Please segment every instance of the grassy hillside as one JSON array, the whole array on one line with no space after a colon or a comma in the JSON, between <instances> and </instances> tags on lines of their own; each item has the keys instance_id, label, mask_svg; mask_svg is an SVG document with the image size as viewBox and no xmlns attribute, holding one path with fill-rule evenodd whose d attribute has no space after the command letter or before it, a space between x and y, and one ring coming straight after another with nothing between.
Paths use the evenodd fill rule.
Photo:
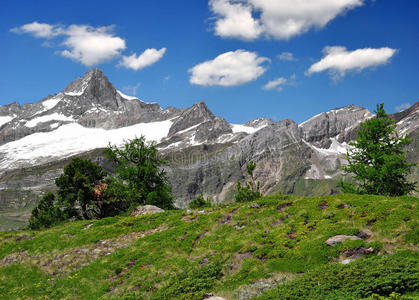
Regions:
<instances>
[{"instance_id":1,"label":"grassy hillside","mask_svg":"<svg viewBox=\"0 0 419 300\"><path fill-rule=\"evenodd\" d=\"M354 299L364 298L379 299L378 295L412 299L419 298L419 198L409 197L392 198L375 196L336 195L320 197L271 196L252 203L236 204L188 212L181 210L139 217L116 217L93 221L82 221L66 223L48 230L37 232L28 231L0 233L0 299L121 299L202 299L204 294L210 292L228 299L249 299L259 295L263 299ZM361 240L348 240L332 247L324 242L333 235L360 235ZM362 252L364 257L345 265L337 262Z\"/></svg>"}]
</instances>

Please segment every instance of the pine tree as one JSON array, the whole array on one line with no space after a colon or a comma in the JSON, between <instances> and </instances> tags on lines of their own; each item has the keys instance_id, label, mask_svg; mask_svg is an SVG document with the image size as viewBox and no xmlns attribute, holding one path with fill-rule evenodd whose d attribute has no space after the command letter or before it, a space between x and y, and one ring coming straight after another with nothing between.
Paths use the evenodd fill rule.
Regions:
<instances>
[{"instance_id":1,"label":"pine tree","mask_svg":"<svg viewBox=\"0 0 419 300\"><path fill-rule=\"evenodd\" d=\"M405 195L415 190L415 183L411 183L407 181L407 177L411 169L416 164L406 163L406 154L403 150L404 146L408 145L410 142L409 136L399 137L395 130L396 126L395 122L386 114L382 104L377 105L376 116L361 123L361 128L358 132L358 137L350 145L355 147L347 152L347 156L348 164L342 168L346 173L353 174L354 183L349 183L341 181L340 184L344 192L396 196Z\"/></svg>"},{"instance_id":2,"label":"pine tree","mask_svg":"<svg viewBox=\"0 0 419 300\"><path fill-rule=\"evenodd\" d=\"M173 209L173 198L171 193L171 189L167 182L165 171L161 167L167 162L163 159L159 157L158 151L154 144L146 144L144 136L134 139L127 142L122 149L110 145L106 150L108 159L114 163L117 176L109 185L109 189L113 191L113 197L126 200L132 208L138 205L155 205L164 209Z\"/></svg>"},{"instance_id":3,"label":"pine tree","mask_svg":"<svg viewBox=\"0 0 419 300\"><path fill-rule=\"evenodd\" d=\"M55 197L53 193L46 193L43 197L37 204L32 211L31 216L29 220L29 229L35 229L48 228L60 222L64 219L64 215L58 206L55 200Z\"/></svg>"},{"instance_id":4,"label":"pine tree","mask_svg":"<svg viewBox=\"0 0 419 300\"><path fill-rule=\"evenodd\" d=\"M97 204L95 200L95 186L99 184L107 175L107 172L99 165L88 159L74 158L69 164L64 167L64 172L55 182L58 189L58 202L69 219L70 218L74 217L78 219L90 219L96 217Z\"/></svg>"},{"instance_id":5,"label":"pine tree","mask_svg":"<svg viewBox=\"0 0 419 300\"><path fill-rule=\"evenodd\" d=\"M247 172L251 179L246 185L242 186L240 182L237 182L236 189L237 193L235 197L236 201L239 202L246 202L255 200L263 196L260 192L260 182L255 183L254 172L254 171L256 167L256 163L252 161L251 160L247 166Z\"/></svg>"}]
</instances>

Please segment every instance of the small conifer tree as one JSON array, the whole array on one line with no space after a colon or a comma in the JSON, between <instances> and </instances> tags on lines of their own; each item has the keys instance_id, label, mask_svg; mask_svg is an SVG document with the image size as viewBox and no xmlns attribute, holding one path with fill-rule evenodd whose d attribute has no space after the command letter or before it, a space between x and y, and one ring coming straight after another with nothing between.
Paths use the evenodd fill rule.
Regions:
<instances>
[{"instance_id":1,"label":"small conifer tree","mask_svg":"<svg viewBox=\"0 0 419 300\"><path fill-rule=\"evenodd\" d=\"M246 202L255 200L261 197L262 195L260 192L260 182L255 183L254 172L254 171L256 167L256 163L252 161L251 160L247 166L247 172L251 179L247 184L243 186L240 182L237 182L236 189L237 193L235 197L236 201L239 202Z\"/></svg>"},{"instance_id":2,"label":"small conifer tree","mask_svg":"<svg viewBox=\"0 0 419 300\"><path fill-rule=\"evenodd\" d=\"M407 177L411 169L416 164L406 163L406 152L402 149L411 142L408 136L400 137L395 130L396 126L395 122L386 114L382 104L379 104L375 112L376 116L361 123L361 128L358 132L358 136L350 145L354 147L347 152L347 156L348 164L342 168L346 173L353 174L353 178L354 182L347 182L341 181L340 184L344 192L396 196L405 195L415 190L415 183L408 182Z\"/></svg>"}]
</instances>

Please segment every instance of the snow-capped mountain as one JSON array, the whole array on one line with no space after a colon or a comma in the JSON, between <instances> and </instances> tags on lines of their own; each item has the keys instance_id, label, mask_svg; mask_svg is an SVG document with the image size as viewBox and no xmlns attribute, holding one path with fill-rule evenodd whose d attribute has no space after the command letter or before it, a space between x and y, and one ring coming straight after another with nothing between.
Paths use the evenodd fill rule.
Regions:
<instances>
[{"instance_id":1,"label":"snow-capped mountain","mask_svg":"<svg viewBox=\"0 0 419 300\"><path fill-rule=\"evenodd\" d=\"M104 164L102 152L94 149L105 148L109 143L118 145L137 136L144 135L147 140L156 142L157 146L170 163L166 170L175 195L177 205L183 207L201 193L213 197L214 201L222 202L232 199L235 182L245 179L245 164L251 160L257 162L256 177L261 181L263 193L325 194L336 192L334 180L341 177L340 169L350 141L354 138L361 122L373 116L367 109L351 105L321 113L300 124L290 120L275 122L269 119L256 119L244 124L230 124L223 118L214 115L204 102L199 102L186 109L169 108L163 109L156 103L148 103L122 93L114 88L102 71L94 69L70 84L64 90L35 103L20 105L15 103L0 107L0 206L11 205L18 207L37 200L41 192L54 188L54 178L60 174L63 164L75 155L86 156ZM410 108L393 116L398 125L399 133L411 135L413 142L408 150L408 156L411 161L417 161L419 128L419 102ZM413 176L418 176L417 168Z\"/></svg>"}]
</instances>

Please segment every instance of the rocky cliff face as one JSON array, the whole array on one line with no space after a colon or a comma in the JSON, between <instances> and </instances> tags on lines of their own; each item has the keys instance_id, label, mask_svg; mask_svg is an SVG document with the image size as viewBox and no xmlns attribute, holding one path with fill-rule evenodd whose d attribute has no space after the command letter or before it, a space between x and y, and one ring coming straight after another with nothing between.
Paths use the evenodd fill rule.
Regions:
<instances>
[{"instance_id":1,"label":"rocky cliff face","mask_svg":"<svg viewBox=\"0 0 419 300\"><path fill-rule=\"evenodd\" d=\"M188 109L162 108L156 103L147 103L116 90L101 70L93 69L72 83L63 91L37 102L21 106L16 103L0 107L0 208L10 206L17 207L36 202L42 192L53 189L54 178L60 174L62 167L73 156L86 156L105 166L106 162L100 149L106 147L109 143L120 144L125 140L144 134L148 140L156 142L162 155L171 162L166 169L178 206L184 207L201 193L213 198L217 202L231 201L234 196L234 188L237 181L245 181L245 165L252 160L257 163L256 178L261 181L263 193L329 194L337 192L335 181L341 177L340 171L349 142L353 139L361 122L373 116L367 109L351 105L319 114L300 124L290 120L275 122L269 119L257 119L241 125L229 124L224 118L215 116L204 102L198 102ZM408 150L408 160L418 162L419 107L417 103L406 111L393 115L400 133L410 135L413 141ZM413 176L419 177L417 168Z\"/></svg>"}]
</instances>

